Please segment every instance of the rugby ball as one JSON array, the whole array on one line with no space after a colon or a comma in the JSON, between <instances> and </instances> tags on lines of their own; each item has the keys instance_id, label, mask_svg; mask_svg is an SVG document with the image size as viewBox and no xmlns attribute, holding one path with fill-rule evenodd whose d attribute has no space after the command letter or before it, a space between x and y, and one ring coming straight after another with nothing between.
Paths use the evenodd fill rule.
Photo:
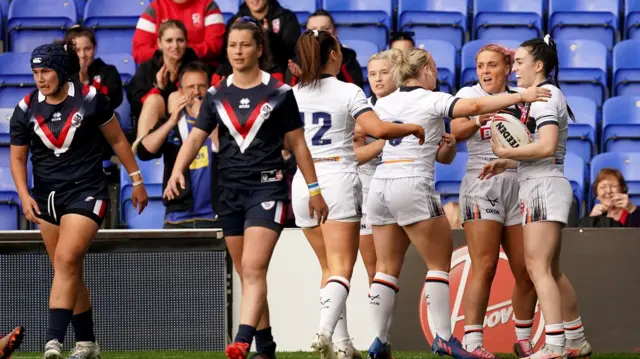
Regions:
<instances>
[{"instance_id":1,"label":"rugby ball","mask_svg":"<svg viewBox=\"0 0 640 359\"><path fill-rule=\"evenodd\" d=\"M492 136L497 135L501 143L508 148L514 148L526 145L532 143L532 138L530 133L526 126L517 118L511 114L503 113L498 113L493 117L491 122Z\"/></svg>"}]
</instances>

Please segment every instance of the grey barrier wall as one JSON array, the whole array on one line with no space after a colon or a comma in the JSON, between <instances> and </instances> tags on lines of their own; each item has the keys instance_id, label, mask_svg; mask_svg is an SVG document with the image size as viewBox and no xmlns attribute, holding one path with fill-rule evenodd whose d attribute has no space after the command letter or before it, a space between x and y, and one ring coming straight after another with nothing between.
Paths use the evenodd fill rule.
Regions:
<instances>
[{"instance_id":1,"label":"grey barrier wall","mask_svg":"<svg viewBox=\"0 0 640 359\"><path fill-rule=\"evenodd\" d=\"M92 297L96 335L103 350L123 351L166 350L223 351L230 333L231 313L231 261L227 260L226 247L218 231L180 231L164 230L143 232L129 231L100 231L85 260L84 273ZM26 351L41 351L44 344L48 318L48 299L53 271L38 232L29 231L0 233L0 331L8 330L18 324L25 324L28 334L22 348ZM69 349L75 341L72 329L67 334L65 347Z\"/></svg>"},{"instance_id":2,"label":"grey barrier wall","mask_svg":"<svg viewBox=\"0 0 640 359\"><path fill-rule=\"evenodd\" d=\"M563 233L563 244L561 262L562 269L572 282L578 296L580 311L588 339L596 352L637 352L640 347L640 334L636 325L640 317L640 231L636 229L565 229ZM394 325L391 331L391 340L395 350L429 350L429 345L423 333L418 309L426 272L426 268L416 251L410 246L400 278L400 291L396 300L396 308L394 314ZM454 230L454 249L465 246L464 234L463 230ZM457 334L460 327L465 324L458 320L455 324ZM492 290L492 296L498 284L494 283ZM507 348L512 344L508 341Z\"/></svg>"}]
</instances>

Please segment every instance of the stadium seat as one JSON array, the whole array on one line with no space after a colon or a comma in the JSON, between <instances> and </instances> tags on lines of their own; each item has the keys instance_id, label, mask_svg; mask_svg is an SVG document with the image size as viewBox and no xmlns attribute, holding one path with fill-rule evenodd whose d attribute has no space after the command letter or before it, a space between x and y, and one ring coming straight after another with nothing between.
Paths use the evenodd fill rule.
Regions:
<instances>
[{"instance_id":1,"label":"stadium seat","mask_svg":"<svg viewBox=\"0 0 640 359\"><path fill-rule=\"evenodd\" d=\"M398 6L398 26L401 31L413 31L415 34L415 38L428 39L435 39L447 41L453 44L458 51L462 47L467 29L467 16L469 7L468 0L399 0Z\"/></svg>"},{"instance_id":2,"label":"stadium seat","mask_svg":"<svg viewBox=\"0 0 640 359\"><path fill-rule=\"evenodd\" d=\"M141 1L127 0L88 0L84 14L84 25L93 29L96 35L96 38L100 52L111 53L132 53L132 41L136 26L140 16L144 11L148 5Z\"/></svg>"},{"instance_id":3,"label":"stadium seat","mask_svg":"<svg viewBox=\"0 0 640 359\"><path fill-rule=\"evenodd\" d=\"M295 13L301 26L304 27L310 15L317 10L317 4L316 0L280 0L279 2L281 6Z\"/></svg>"},{"instance_id":4,"label":"stadium seat","mask_svg":"<svg viewBox=\"0 0 640 359\"><path fill-rule=\"evenodd\" d=\"M613 96L640 95L640 56L637 55L640 48L640 40L626 40L619 43L614 47L613 54L613 84L612 88Z\"/></svg>"},{"instance_id":5,"label":"stadium seat","mask_svg":"<svg viewBox=\"0 0 640 359\"><path fill-rule=\"evenodd\" d=\"M624 12L624 26L623 39L635 39L640 40L640 31L637 30L640 28L640 1L636 0L625 0Z\"/></svg>"},{"instance_id":6,"label":"stadium seat","mask_svg":"<svg viewBox=\"0 0 640 359\"><path fill-rule=\"evenodd\" d=\"M440 87L440 91L445 92L452 93L457 85L456 76L456 63L457 53L455 47L449 42L440 40L420 39L415 39L416 47L424 49L430 52L434 59L438 70L438 79Z\"/></svg>"},{"instance_id":7,"label":"stadium seat","mask_svg":"<svg viewBox=\"0 0 640 359\"><path fill-rule=\"evenodd\" d=\"M36 88L30 87L0 87L0 109L7 109L13 111L20 101L31 91Z\"/></svg>"},{"instance_id":8,"label":"stadium seat","mask_svg":"<svg viewBox=\"0 0 640 359\"><path fill-rule=\"evenodd\" d=\"M367 40L377 44L379 51L388 45L388 32L391 27L391 20L393 12L392 4L392 0L380 0L376 1L366 0L323 0L323 8L331 13L337 26L338 35L341 42L345 40Z\"/></svg>"},{"instance_id":9,"label":"stadium seat","mask_svg":"<svg viewBox=\"0 0 640 359\"><path fill-rule=\"evenodd\" d=\"M435 167L434 182L436 191L440 194L443 206L446 202L458 201L461 182L466 170L466 166L468 159L468 155L465 151L461 153L457 153L454 160L451 164L446 165L436 162Z\"/></svg>"},{"instance_id":10,"label":"stadium seat","mask_svg":"<svg viewBox=\"0 0 640 359\"><path fill-rule=\"evenodd\" d=\"M587 175L585 163L580 157L575 154L569 152L565 154L564 169L564 174L570 182L574 196L579 206L579 216L582 217L586 206L585 197L586 175Z\"/></svg>"},{"instance_id":11,"label":"stadium seat","mask_svg":"<svg viewBox=\"0 0 640 359\"><path fill-rule=\"evenodd\" d=\"M619 0L550 0L548 31L554 39L561 40L568 40L583 39L597 41L605 45L608 50L612 49L617 35L619 21L618 16L620 9Z\"/></svg>"},{"instance_id":12,"label":"stadium seat","mask_svg":"<svg viewBox=\"0 0 640 359\"><path fill-rule=\"evenodd\" d=\"M112 65L116 67L120 75L123 85L128 85L134 75L136 71L136 65L132 56L128 53L104 53L100 52L102 53L96 54L96 58L100 58L106 63Z\"/></svg>"},{"instance_id":13,"label":"stadium seat","mask_svg":"<svg viewBox=\"0 0 640 359\"><path fill-rule=\"evenodd\" d=\"M512 40L475 40L467 43L463 46L461 56L461 66L460 87L463 87L473 85L477 80L475 58L480 49L487 44L492 44L492 43L507 47L514 50L518 48L521 43L520 41ZM510 86L515 86L516 82L515 75L511 72L509 79Z\"/></svg>"},{"instance_id":14,"label":"stadium seat","mask_svg":"<svg viewBox=\"0 0 640 359\"><path fill-rule=\"evenodd\" d=\"M560 70L558 78L565 96L582 96L592 98L600 107L607 96L607 51L604 45L598 42L589 40L568 40L557 42L557 46Z\"/></svg>"},{"instance_id":15,"label":"stadium seat","mask_svg":"<svg viewBox=\"0 0 640 359\"><path fill-rule=\"evenodd\" d=\"M342 40L342 45L355 51L357 56L357 60L361 67L362 74L365 81L368 77L367 69L369 58L373 55L379 51L378 46L374 43L368 41L362 40Z\"/></svg>"},{"instance_id":16,"label":"stadium seat","mask_svg":"<svg viewBox=\"0 0 640 359\"><path fill-rule=\"evenodd\" d=\"M474 0L474 10L473 33L472 38L477 39L495 39L502 40L509 39L523 41L532 38L541 37L542 31L543 0Z\"/></svg>"},{"instance_id":17,"label":"stadium seat","mask_svg":"<svg viewBox=\"0 0 640 359\"><path fill-rule=\"evenodd\" d=\"M126 227L130 229L159 229L163 227L165 212L165 208L162 202L162 194L163 174L164 166L162 158L149 161L137 161L142 175L145 181L145 187L147 191L149 199L148 206L142 214L138 216L137 209L132 208L131 197L133 186L124 166L121 166L120 181L121 185L120 200L120 216L121 220Z\"/></svg>"},{"instance_id":18,"label":"stadium seat","mask_svg":"<svg viewBox=\"0 0 640 359\"><path fill-rule=\"evenodd\" d=\"M3 23L6 18L8 14L9 4L10 1L8 0L0 0L0 10L2 17Z\"/></svg>"},{"instance_id":19,"label":"stadium seat","mask_svg":"<svg viewBox=\"0 0 640 359\"><path fill-rule=\"evenodd\" d=\"M44 43L51 42L56 39L60 39L64 38L65 30L77 23L77 9L74 1L54 0L20 0L10 2L7 24L7 29L10 51L19 52L30 52L36 47Z\"/></svg>"},{"instance_id":20,"label":"stadium seat","mask_svg":"<svg viewBox=\"0 0 640 359\"><path fill-rule=\"evenodd\" d=\"M0 86L9 86L13 87L30 86L35 86L35 82L33 76L30 64L30 53L25 52L21 53L14 52L0 53Z\"/></svg>"},{"instance_id":21,"label":"stadium seat","mask_svg":"<svg viewBox=\"0 0 640 359\"><path fill-rule=\"evenodd\" d=\"M237 0L215 0L215 1L219 8L222 13L225 23L238 12L240 3L242 3Z\"/></svg>"},{"instance_id":22,"label":"stadium seat","mask_svg":"<svg viewBox=\"0 0 640 359\"><path fill-rule=\"evenodd\" d=\"M638 152L627 153L623 152L610 152L597 155L592 159L591 166L591 174L590 172L591 183L594 183L599 171L604 168L613 168L617 169L621 172L627 183L628 189L628 193L632 202L636 204L640 203L640 153ZM592 187L590 193L590 198L593 202L595 195Z\"/></svg>"},{"instance_id":23,"label":"stadium seat","mask_svg":"<svg viewBox=\"0 0 640 359\"><path fill-rule=\"evenodd\" d=\"M86 0L74 0L74 1L76 5L77 15L78 19L82 19L83 17L86 4Z\"/></svg>"},{"instance_id":24,"label":"stadium seat","mask_svg":"<svg viewBox=\"0 0 640 359\"><path fill-rule=\"evenodd\" d=\"M130 113L130 103L129 103L126 95L126 91L123 90L123 101L119 107L115 109L119 120L120 126L125 134L133 130L133 124Z\"/></svg>"},{"instance_id":25,"label":"stadium seat","mask_svg":"<svg viewBox=\"0 0 640 359\"><path fill-rule=\"evenodd\" d=\"M6 146L10 145L10 120L13 113L14 109L0 108L0 146Z\"/></svg>"},{"instance_id":26,"label":"stadium seat","mask_svg":"<svg viewBox=\"0 0 640 359\"><path fill-rule=\"evenodd\" d=\"M597 117L597 104L592 100L585 97L569 96L566 99L576 119L576 122L569 121L568 130L567 152L577 155L586 163L590 162L591 158L596 154L596 139Z\"/></svg>"},{"instance_id":27,"label":"stadium seat","mask_svg":"<svg viewBox=\"0 0 640 359\"><path fill-rule=\"evenodd\" d=\"M603 107L602 138L601 144L602 152L640 152L640 95L633 97L614 97L607 100Z\"/></svg>"},{"instance_id":28,"label":"stadium seat","mask_svg":"<svg viewBox=\"0 0 640 359\"><path fill-rule=\"evenodd\" d=\"M0 230L16 230L20 228L21 216L21 206L19 197L12 178L11 172L9 167L0 167Z\"/></svg>"}]
</instances>

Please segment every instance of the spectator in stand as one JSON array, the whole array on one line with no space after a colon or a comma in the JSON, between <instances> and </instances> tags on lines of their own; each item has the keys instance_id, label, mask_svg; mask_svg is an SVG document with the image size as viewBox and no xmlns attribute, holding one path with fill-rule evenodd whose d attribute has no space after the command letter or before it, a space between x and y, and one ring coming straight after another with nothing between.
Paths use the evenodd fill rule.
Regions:
<instances>
[{"instance_id":1,"label":"spectator in stand","mask_svg":"<svg viewBox=\"0 0 640 359\"><path fill-rule=\"evenodd\" d=\"M598 174L593 186L593 190L599 203L596 204L589 215L584 217L580 222L579 227L587 228L632 227L636 227L640 226L640 211L637 211L637 207L629 200L628 189L626 182L622 174L619 170L611 168L603 168Z\"/></svg>"},{"instance_id":2,"label":"spectator in stand","mask_svg":"<svg viewBox=\"0 0 640 359\"><path fill-rule=\"evenodd\" d=\"M295 14L289 10L282 7L277 0L246 0L240 7L239 12L230 19L227 24L227 32L238 18L249 17L256 19L268 36L268 44L272 58L273 63L280 68L286 68L287 61L295 56L295 47L299 37L301 27Z\"/></svg>"},{"instance_id":3,"label":"spectator in stand","mask_svg":"<svg viewBox=\"0 0 640 359\"><path fill-rule=\"evenodd\" d=\"M159 26L158 48L151 59L139 66L128 89L128 96L131 107L131 114L137 126L137 141L146 134L166 112L166 106L169 95L178 89L177 83L180 72L188 63L199 60L193 49L187 47L187 31L183 23L177 20L168 20Z\"/></svg>"},{"instance_id":4,"label":"spectator in stand","mask_svg":"<svg viewBox=\"0 0 640 359\"><path fill-rule=\"evenodd\" d=\"M65 33L65 43L74 43L80 62L80 73L72 75L72 79L94 87L109 99L109 105L110 109L114 110L123 103L123 87L120 75L115 66L107 64L99 58L95 58L97 44L94 32L89 28L82 26L74 26ZM105 172L110 179L119 181L117 166L111 163L110 159L114 154L111 146L104 137L99 137L102 143L103 153L102 159Z\"/></svg>"},{"instance_id":5,"label":"spectator in stand","mask_svg":"<svg viewBox=\"0 0 640 359\"><path fill-rule=\"evenodd\" d=\"M402 51L406 53L410 50L415 47L415 43L412 37L416 34L412 32L396 32L391 34L390 47L392 49L397 49Z\"/></svg>"},{"instance_id":6,"label":"spectator in stand","mask_svg":"<svg viewBox=\"0 0 640 359\"><path fill-rule=\"evenodd\" d=\"M358 87L363 88L364 82L360 65L357 60L355 51L341 45L341 50L343 57L341 69L337 76L337 79L344 82L356 84ZM334 20L330 13L325 10L321 9L310 15L307 24L307 30L327 31L337 38L337 35ZM289 71L285 77L285 82L291 84L292 86L296 84L297 80L300 76L301 72L297 59L289 61L288 66Z\"/></svg>"},{"instance_id":7,"label":"spectator in stand","mask_svg":"<svg viewBox=\"0 0 640 359\"><path fill-rule=\"evenodd\" d=\"M159 36L161 24L168 20L180 20L186 27L189 41L188 46L194 50L196 55L203 61L214 66L222 53L225 29L223 17L215 1L211 0L154 0L140 17L133 39L133 46L132 53L136 63L141 64L152 59L160 46Z\"/></svg>"},{"instance_id":8,"label":"spectator in stand","mask_svg":"<svg viewBox=\"0 0 640 359\"><path fill-rule=\"evenodd\" d=\"M139 160L146 161L163 157L164 165L163 187L165 187L172 172L177 155L193 126L200 110L201 103L209 86L207 70L205 63L196 61L185 66L180 76L180 89L169 96L169 114L158 121L150 133L143 137L136 150ZM186 189L179 188L181 194L172 200L163 199L166 209L164 228L214 228L216 216L213 210L212 201L216 180L215 181L217 142L217 130L205 141L198 154L185 173Z\"/></svg>"}]
</instances>

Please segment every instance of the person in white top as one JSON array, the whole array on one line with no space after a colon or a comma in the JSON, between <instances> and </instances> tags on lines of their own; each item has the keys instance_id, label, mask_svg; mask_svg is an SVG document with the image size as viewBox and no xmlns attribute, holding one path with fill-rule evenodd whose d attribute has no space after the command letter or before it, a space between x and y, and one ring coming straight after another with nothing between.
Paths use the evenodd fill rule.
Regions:
<instances>
[{"instance_id":1,"label":"person in white top","mask_svg":"<svg viewBox=\"0 0 640 359\"><path fill-rule=\"evenodd\" d=\"M444 119L488 113L525 101L536 101L549 95L549 90L534 88L522 93L491 96L474 99L460 99L445 93L433 92L437 79L437 71L434 60L429 53L421 49L413 49L394 58L393 74L399 89L386 97L378 100L374 108L380 118L387 122L418 124L425 129L425 144L421 145L411 137L388 141L383 148L382 163L377 168L371 183L366 206L373 232L377 258L377 270L369 294L373 328L376 336L369 350L369 359L388 359L390 350L387 328L398 287L398 278L408 244L398 240L404 230L429 268L426 279L427 304L437 335L432 345L432 352L460 359L473 358L452 335L450 313L448 276L452 251L452 240L451 229L442 209L440 198L435 190L433 180L434 162L451 163L456 155L456 139L444 131Z\"/></svg>"},{"instance_id":2,"label":"person in white top","mask_svg":"<svg viewBox=\"0 0 640 359\"><path fill-rule=\"evenodd\" d=\"M524 249L526 265L539 298L546 325L545 346L527 358L533 359L580 358L590 355L592 350L584 335L584 329L579 314L575 292L570 282L562 272L559 264L562 229L567 223L573 195L570 183L565 177L563 167L568 131L568 119L574 117L562 92L548 80L550 73L555 70L555 84L560 69L556 45L548 34L544 39L534 39L526 41L519 47L515 55L514 71L521 88L548 88L552 93L551 99L547 102L529 104L525 106L527 125L533 135L534 143L516 148L506 148L492 138L491 142L493 151L499 159L486 164L480 176L486 179L509 168L517 168L524 239Z\"/></svg>"},{"instance_id":3,"label":"person in white top","mask_svg":"<svg viewBox=\"0 0 640 359\"><path fill-rule=\"evenodd\" d=\"M332 339L337 341L338 359L349 359L360 356L358 351L353 348L346 327L344 310L350 286L350 281L358 251L362 198L361 182L358 176L356 156L354 148L354 130L356 122L368 133L380 139L392 139L415 135L416 143L424 141L424 129L417 124L395 124L381 121L371 108L362 90L355 85L339 81L335 77L340 71L342 56L338 40L327 31L308 30L301 36L296 47L296 53L301 62L301 75L298 83L293 89L303 122L305 138L313 159L318 179L317 183L307 184L300 173L295 174L292 185L292 203L297 225L302 228L322 267L320 324L311 346L320 353L323 358L334 358ZM329 213L326 223L321 223L310 214L308 203L310 197L321 190L329 208ZM341 316L343 320L340 328L336 328Z\"/></svg>"},{"instance_id":4,"label":"person in white top","mask_svg":"<svg viewBox=\"0 0 640 359\"><path fill-rule=\"evenodd\" d=\"M512 296L516 337L514 352L520 358L533 354L533 346L531 341L534 313L537 297L525 265L520 211L518 199L518 186L515 170L511 170L488 180L482 180L478 176L484 165L497 158L491 149L491 119L494 113L470 118L464 117L451 120L451 130L457 141L466 141L467 151L469 158L465 175L460 188L460 205L462 209L463 226L471 260L472 271L464 292L463 301L465 324L465 334L463 340L464 348L478 358L497 358L483 347L483 328L491 287L497 269L501 243L509 260L509 264L515 279L515 285ZM463 98L474 98L499 94L517 92L507 87L508 79L513 63L512 51L495 44L487 44L479 50L476 56L476 69L479 82L476 85L460 89L456 96ZM522 103L500 111L512 113L516 118L521 118Z\"/></svg>"}]
</instances>

